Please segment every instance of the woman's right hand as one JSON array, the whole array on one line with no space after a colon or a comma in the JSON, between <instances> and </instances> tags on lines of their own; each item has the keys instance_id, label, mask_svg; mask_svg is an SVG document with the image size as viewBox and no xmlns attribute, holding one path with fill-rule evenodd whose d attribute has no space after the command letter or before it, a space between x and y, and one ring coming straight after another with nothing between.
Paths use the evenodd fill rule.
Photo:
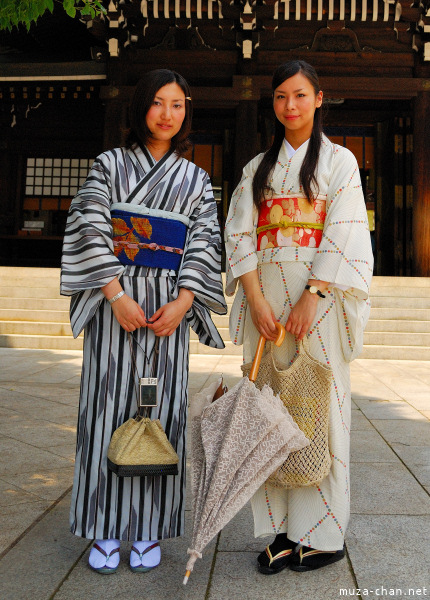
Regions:
<instances>
[{"instance_id":1,"label":"woman's right hand","mask_svg":"<svg viewBox=\"0 0 430 600\"><path fill-rule=\"evenodd\" d=\"M125 294L111 305L112 310L117 321L124 330L128 332L132 332L142 327L146 327L147 325L145 314L139 304L129 296Z\"/></svg>"},{"instance_id":2,"label":"woman's right hand","mask_svg":"<svg viewBox=\"0 0 430 600\"><path fill-rule=\"evenodd\" d=\"M276 321L274 314L269 304L265 298L261 290L257 271L254 270L240 276L240 280L244 289L251 315L252 321L258 332L268 340L273 341L277 339L278 333L275 325Z\"/></svg>"},{"instance_id":3,"label":"woman's right hand","mask_svg":"<svg viewBox=\"0 0 430 600\"><path fill-rule=\"evenodd\" d=\"M274 314L269 304L262 294L258 295L248 300L252 320L258 332L268 340L275 341L279 335L275 325L276 321Z\"/></svg>"}]
</instances>

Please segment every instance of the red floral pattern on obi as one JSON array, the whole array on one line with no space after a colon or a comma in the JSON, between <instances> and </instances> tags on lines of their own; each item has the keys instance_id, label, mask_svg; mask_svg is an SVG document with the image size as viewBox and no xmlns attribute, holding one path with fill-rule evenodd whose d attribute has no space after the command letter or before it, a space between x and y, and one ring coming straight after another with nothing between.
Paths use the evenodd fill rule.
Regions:
<instances>
[{"instance_id":1,"label":"red floral pattern on obi","mask_svg":"<svg viewBox=\"0 0 430 600\"><path fill-rule=\"evenodd\" d=\"M311 206L306 198L291 197L264 200L260 207L258 227L260 227L285 221L305 223L317 223L324 224L326 216L326 200L316 199ZM323 231L319 229L289 226L285 228L278 227L260 232L257 239L257 250L263 250L267 248L291 246L308 247L316 248L320 246Z\"/></svg>"}]
</instances>

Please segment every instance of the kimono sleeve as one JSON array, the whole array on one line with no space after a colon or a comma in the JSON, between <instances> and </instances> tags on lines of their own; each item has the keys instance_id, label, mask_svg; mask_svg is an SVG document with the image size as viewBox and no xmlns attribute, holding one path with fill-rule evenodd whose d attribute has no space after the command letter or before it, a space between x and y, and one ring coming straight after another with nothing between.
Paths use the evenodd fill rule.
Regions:
<instances>
[{"instance_id":1,"label":"kimono sleeve","mask_svg":"<svg viewBox=\"0 0 430 600\"><path fill-rule=\"evenodd\" d=\"M339 306L338 315L339 331L345 360L350 361L362 351L363 334L370 310L369 293L373 267L373 257L367 215L362 190L358 164L353 154L345 148L335 146L333 165L327 196L327 213L322 240L312 264L311 278L334 283L333 293Z\"/></svg>"},{"instance_id":2,"label":"kimono sleeve","mask_svg":"<svg viewBox=\"0 0 430 600\"><path fill-rule=\"evenodd\" d=\"M256 229L258 218L258 211L253 202L252 185L254 174L263 155L259 155L247 164L243 171L242 177L232 196L225 228L225 244L227 260L226 289L226 294L230 296L234 295L238 278L245 273L256 270L258 262L256 250L257 246Z\"/></svg>"},{"instance_id":3,"label":"kimono sleeve","mask_svg":"<svg viewBox=\"0 0 430 600\"><path fill-rule=\"evenodd\" d=\"M106 153L96 159L85 182L71 203L63 243L60 290L62 295L71 296L70 316L73 334L76 338L95 313L104 296L100 288L122 274L124 267L114 255L110 210L111 192L111 183L110 162Z\"/></svg>"},{"instance_id":4,"label":"kimono sleeve","mask_svg":"<svg viewBox=\"0 0 430 600\"><path fill-rule=\"evenodd\" d=\"M227 314L227 308L223 293L223 288L221 274L221 239L216 207L211 184L206 173L200 202L190 217L191 221L184 252L183 260L178 275L177 288L186 288L194 293L193 305L186 315L189 324L199 337L200 342L213 347L224 348L224 344L210 316L210 311L220 314Z\"/></svg>"}]
</instances>

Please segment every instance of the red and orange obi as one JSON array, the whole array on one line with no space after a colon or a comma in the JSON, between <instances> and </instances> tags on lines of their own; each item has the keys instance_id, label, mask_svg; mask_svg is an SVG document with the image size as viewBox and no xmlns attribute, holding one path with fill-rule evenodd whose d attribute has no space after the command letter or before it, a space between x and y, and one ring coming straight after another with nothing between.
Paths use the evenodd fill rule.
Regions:
<instances>
[{"instance_id":1,"label":"red and orange obi","mask_svg":"<svg viewBox=\"0 0 430 600\"><path fill-rule=\"evenodd\" d=\"M318 248L321 242L326 213L326 199L316 198L311 206L306 198L296 197L284 197L264 200L260 207L257 231L257 250L279 247L309 247Z\"/></svg>"}]
</instances>

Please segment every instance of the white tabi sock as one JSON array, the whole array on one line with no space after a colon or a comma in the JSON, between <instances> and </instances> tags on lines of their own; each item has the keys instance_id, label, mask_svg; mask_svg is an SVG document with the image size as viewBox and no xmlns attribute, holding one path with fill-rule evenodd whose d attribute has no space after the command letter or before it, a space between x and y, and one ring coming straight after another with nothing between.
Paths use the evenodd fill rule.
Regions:
<instances>
[{"instance_id":1,"label":"white tabi sock","mask_svg":"<svg viewBox=\"0 0 430 600\"><path fill-rule=\"evenodd\" d=\"M146 567L155 567L159 565L161 558L161 551L160 546L157 546L148 552L140 559L139 555L135 552L131 550L130 557L130 566L133 567L143 566ZM137 541L133 542L133 546L141 553L149 547L157 543L156 539L155 541Z\"/></svg>"},{"instance_id":2,"label":"white tabi sock","mask_svg":"<svg viewBox=\"0 0 430 600\"><path fill-rule=\"evenodd\" d=\"M118 566L120 559L120 554L118 551L108 558L93 546L90 552L89 559L90 566L95 569L99 569L106 566L112 568L114 568ZM93 542L106 552L107 555L120 546L120 541L117 539L110 539L106 540L96 540Z\"/></svg>"}]
</instances>

